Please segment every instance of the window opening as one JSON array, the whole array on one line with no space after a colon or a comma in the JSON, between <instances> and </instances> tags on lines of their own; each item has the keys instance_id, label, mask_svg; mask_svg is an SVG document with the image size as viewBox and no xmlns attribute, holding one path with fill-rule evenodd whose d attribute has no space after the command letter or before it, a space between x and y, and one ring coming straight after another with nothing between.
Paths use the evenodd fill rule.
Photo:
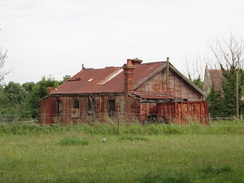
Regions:
<instances>
[{"instance_id":1,"label":"window opening","mask_svg":"<svg viewBox=\"0 0 244 183\"><path fill-rule=\"evenodd\" d=\"M108 115L109 117L113 117L115 114L115 100L108 100Z\"/></svg>"},{"instance_id":2,"label":"window opening","mask_svg":"<svg viewBox=\"0 0 244 183\"><path fill-rule=\"evenodd\" d=\"M75 99L73 102L73 108L79 108L79 100Z\"/></svg>"}]
</instances>

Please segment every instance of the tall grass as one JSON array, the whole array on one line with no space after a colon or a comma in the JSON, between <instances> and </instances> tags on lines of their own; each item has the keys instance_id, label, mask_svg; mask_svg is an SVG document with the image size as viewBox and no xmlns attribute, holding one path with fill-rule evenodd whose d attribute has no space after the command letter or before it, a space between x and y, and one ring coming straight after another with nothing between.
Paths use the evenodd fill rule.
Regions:
<instances>
[{"instance_id":1,"label":"tall grass","mask_svg":"<svg viewBox=\"0 0 244 183\"><path fill-rule=\"evenodd\" d=\"M211 122L210 125L205 126L198 123L194 123L187 125L182 125L184 126L179 125L159 124L158 125L154 124L147 125L135 124L121 124L118 132L118 125L114 123L109 124L99 123L95 123L92 125L83 124L77 125L66 125L56 124L44 126L40 126L39 124L33 123L23 123L25 124L17 123L0 123L0 135L3 134L23 135L32 134L46 134L65 133L70 131L74 131L82 133L91 135L106 134L111 134L111 135L120 133L121 134L151 135L179 134L244 134L244 122L234 121L224 121L220 122Z\"/></svg>"}]
</instances>

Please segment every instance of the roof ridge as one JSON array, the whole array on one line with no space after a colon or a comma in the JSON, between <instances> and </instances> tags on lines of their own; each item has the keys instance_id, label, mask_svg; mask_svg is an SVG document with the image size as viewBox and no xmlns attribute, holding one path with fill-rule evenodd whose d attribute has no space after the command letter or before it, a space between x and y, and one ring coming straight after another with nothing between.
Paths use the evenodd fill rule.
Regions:
<instances>
[{"instance_id":1,"label":"roof ridge","mask_svg":"<svg viewBox=\"0 0 244 183\"><path fill-rule=\"evenodd\" d=\"M157 61L153 62L149 62L138 64L139 65L146 65L160 63L166 63L168 61Z\"/></svg>"},{"instance_id":2,"label":"roof ridge","mask_svg":"<svg viewBox=\"0 0 244 183\"><path fill-rule=\"evenodd\" d=\"M96 70L109 69L122 68L122 66L105 66L107 67L99 68L86 68L82 70Z\"/></svg>"}]
</instances>

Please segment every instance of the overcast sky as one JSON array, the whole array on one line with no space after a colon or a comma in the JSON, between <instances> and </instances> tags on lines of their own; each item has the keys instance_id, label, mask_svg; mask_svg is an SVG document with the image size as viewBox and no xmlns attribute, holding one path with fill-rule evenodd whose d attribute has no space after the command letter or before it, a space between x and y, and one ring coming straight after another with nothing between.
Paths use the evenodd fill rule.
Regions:
<instances>
[{"instance_id":1,"label":"overcast sky","mask_svg":"<svg viewBox=\"0 0 244 183\"><path fill-rule=\"evenodd\" d=\"M234 34L244 37L244 0L0 0L0 46L4 50L8 50L8 57L5 65L3 69L7 71L11 71L5 78L4 83L11 81L22 83L41 80L43 76L51 76L60 81L64 75L73 75L82 69L82 63L88 68L102 68L108 66L122 66L128 58L133 58L137 57L145 62L156 61L165 61L166 57L170 57L170 62L179 70L184 73L185 68L183 62L186 56L188 59L196 54L203 54L207 53L209 49L206 42L210 42L218 37L228 37L230 29Z\"/></svg>"}]
</instances>

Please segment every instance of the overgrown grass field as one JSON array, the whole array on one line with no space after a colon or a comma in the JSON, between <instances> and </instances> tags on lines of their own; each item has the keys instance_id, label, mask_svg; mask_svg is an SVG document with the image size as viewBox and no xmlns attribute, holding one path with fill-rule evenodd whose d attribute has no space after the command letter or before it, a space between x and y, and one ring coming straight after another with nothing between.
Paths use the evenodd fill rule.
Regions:
<instances>
[{"instance_id":1,"label":"overgrown grass field","mask_svg":"<svg viewBox=\"0 0 244 183\"><path fill-rule=\"evenodd\" d=\"M66 182L112 182L140 182L144 183L149 182L184 183L191 182L234 182L232 183L244 182L244 123L231 121L229 122L213 122L208 126L203 126L198 124L194 124L182 126L172 125L121 125L119 135L116 124L95 124L91 126L86 125L66 126L59 125L43 126L36 124L12 124L0 123L0 182L37 182Z\"/></svg>"}]
</instances>

